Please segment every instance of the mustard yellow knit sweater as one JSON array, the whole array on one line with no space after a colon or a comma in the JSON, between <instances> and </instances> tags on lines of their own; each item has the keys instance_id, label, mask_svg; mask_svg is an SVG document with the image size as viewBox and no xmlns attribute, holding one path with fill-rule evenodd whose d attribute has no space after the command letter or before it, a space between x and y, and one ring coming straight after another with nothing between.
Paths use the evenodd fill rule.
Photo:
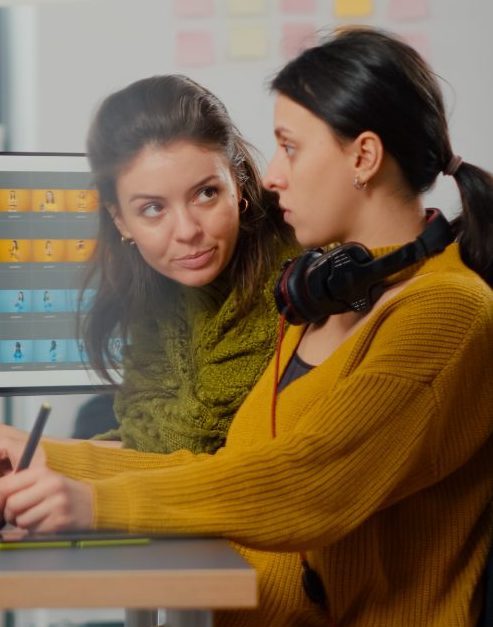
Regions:
<instances>
[{"instance_id":1,"label":"mustard yellow knit sweater","mask_svg":"<svg viewBox=\"0 0 493 627\"><path fill-rule=\"evenodd\" d=\"M298 549L306 549L309 561L322 575L337 627L474 627L480 610L479 581L491 539L492 525L490 505L493 497L493 292L461 262L455 243L443 253L423 263L415 277L398 295L373 311L366 322L329 359L289 385L278 397L277 439L271 439L270 408L274 369L271 363L234 418L225 448L213 456L182 451L166 456L82 445L46 444L45 448L51 468L91 482L95 499L94 523L97 527L160 532L209 533L230 538L259 572L260 598L258 610L216 613L216 625L223 627L322 627L327 621L301 592ZM282 346L281 369L286 365L299 340L302 328L292 327Z\"/></svg>"}]
</instances>

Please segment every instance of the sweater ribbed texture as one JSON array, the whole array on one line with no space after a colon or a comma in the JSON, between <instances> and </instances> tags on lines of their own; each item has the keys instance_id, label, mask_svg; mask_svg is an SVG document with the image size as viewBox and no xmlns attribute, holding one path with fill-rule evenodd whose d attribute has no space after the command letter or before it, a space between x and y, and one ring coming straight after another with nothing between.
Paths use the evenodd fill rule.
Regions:
<instances>
[{"instance_id":1,"label":"sweater ribbed texture","mask_svg":"<svg viewBox=\"0 0 493 627\"><path fill-rule=\"evenodd\" d=\"M231 538L242 555L257 569L260 587L259 608L248 611L216 612L215 625L222 627L321 627L328 622L302 594L298 550L306 550L310 564L321 573L337 627L475 627L481 604L479 582L492 534L491 502L493 497L493 381L490 370L493 351L493 292L461 262L455 243L417 269L413 282L369 315L367 321L324 362L287 386L278 397L276 439L272 442L270 420L273 368L270 364L232 422L226 446L215 455L195 455L185 451L165 456L83 445L45 444L49 466L92 484L95 501L94 521L97 527L145 531L219 535ZM302 328L291 327L282 345L281 373L300 340Z\"/></svg>"}]
</instances>

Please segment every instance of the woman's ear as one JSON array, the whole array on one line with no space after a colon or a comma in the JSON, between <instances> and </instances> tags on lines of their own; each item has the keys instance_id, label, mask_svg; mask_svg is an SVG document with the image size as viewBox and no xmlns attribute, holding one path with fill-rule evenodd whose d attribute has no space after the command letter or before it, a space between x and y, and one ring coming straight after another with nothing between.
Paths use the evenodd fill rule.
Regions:
<instances>
[{"instance_id":1,"label":"woman's ear","mask_svg":"<svg viewBox=\"0 0 493 627\"><path fill-rule=\"evenodd\" d=\"M381 166L384 155L384 150L382 142L380 138L376 133L369 131L363 131L352 143L352 152L354 156L354 170L355 178L359 180L362 185L366 185L379 170Z\"/></svg>"},{"instance_id":2,"label":"woman's ear","mask_svg":"<svg viewBox=\"0 0 493 627\"><path fill-rule=\"evenodd\" d=\"M114 223L116 228L125 239L132 239L131 235L126 226L124 221L119 212L117 205L111 204L107 204L105 207Z\"/></svg>"}]
</instances>

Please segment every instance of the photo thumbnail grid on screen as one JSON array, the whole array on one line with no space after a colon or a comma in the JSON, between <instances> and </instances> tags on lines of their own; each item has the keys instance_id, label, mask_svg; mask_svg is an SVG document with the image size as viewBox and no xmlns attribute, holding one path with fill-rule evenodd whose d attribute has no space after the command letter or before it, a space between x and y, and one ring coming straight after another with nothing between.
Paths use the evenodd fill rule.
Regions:
<instances>
[{"instance_id":1,"label":"photo thumbnail grid on screen","mask_svg":"<svg viewBox=\"0 0 493 627\"><path fill-rule=\"evenodd\" d=\"M84 343L77 335L77 311L87 312L95 292L93 283L81 294L81 289L88 265L96 245L99 204L97 191L92 187L88 164L84 155L2 154L0 161L0 389L98 385L102 382L88 369ZM116 359L120 359L121 341L114 337L112 345Z\"/></svg>"}]
</instances>

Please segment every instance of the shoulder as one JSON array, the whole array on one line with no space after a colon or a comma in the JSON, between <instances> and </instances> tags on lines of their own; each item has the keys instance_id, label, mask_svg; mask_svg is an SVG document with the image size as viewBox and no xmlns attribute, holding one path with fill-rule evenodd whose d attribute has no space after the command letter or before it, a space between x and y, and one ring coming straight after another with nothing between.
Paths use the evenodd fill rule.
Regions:
<instances>
[{"instance_id":1,"label":"shoulder","mask_svg":"<svg viewBox=\"0 0 493 627\"><path fill-rule=\"evenodd\" d=\"M449 320L451 324L468 327L478 318L491 321L491 317L493 313L493 291L479 275L465 265L460 258L457 244L452 244L443 253L432 258L426 262L421 270L397 300L400 305L408 307L415 313L419 312L422 319L434 324L441 320Z\"/></svg>"},{"instance_id":2,"label":"shoulder","mask_svg":"<svg viewBox=\"0 0 493 627\"><path fill-rule=\"evenodd\" d=\"M493 292L480 277L460 263L444 263L445 259L439 264L437 260L425 264L420 274L412 279L404 289L375 312L369 320L358 347L359 358L370 357L374 367L402 376L418 377L421 381L429 381L449 364L460 361L464 355L472 350L478 362L486 365L493 351Z\"/></svg>"}]
</instances>

